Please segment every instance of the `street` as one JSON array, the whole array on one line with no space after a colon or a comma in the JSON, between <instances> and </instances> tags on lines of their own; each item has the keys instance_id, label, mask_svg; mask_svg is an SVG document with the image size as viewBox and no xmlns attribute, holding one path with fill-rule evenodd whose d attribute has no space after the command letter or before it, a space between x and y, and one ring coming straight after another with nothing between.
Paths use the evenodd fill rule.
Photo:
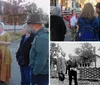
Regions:
<instances>
[{"instance_id":1,"label":"street","mask_svg":"<svg viewBox=\"0 0 100 85\"><path fill-rule=\"evenodd\" d=\"M63 41L71 41L72 39L70 29L67 29L67 32L65 36L65 40Z\"/></svg>"},{"instance_id":2,"label":"street","mask_svg":"<svg viewBox=\"0 0 100 85\"><path fill-rule=\"evenodd\" d=\"M50 85L69 85L69 82L67 77L64 82L61 82L57 79L59 78L51 78L50 81ZM90 81L92 82L86 81L78 80L78 85L100 85L100 80L99 82L95 81L97 82ZM74 83L74 80L72 84L72 85L76 85Z\"/></svg>"},{"instance_id":3,"label":"street","mask_svg":"<svg viewBox=\"0 0 100 85\"><path fill-rule=\"evenodd\" d=\"M17 50L19 45L19 41L15 42L12 42L10 46L10 48L12 55L12 59L11 72L11 80L10 78L9 83L1 84L0 82L0 85L20 85L20 70L18 65L16 61L15 54Z\"/></svg>"}]
</instances>

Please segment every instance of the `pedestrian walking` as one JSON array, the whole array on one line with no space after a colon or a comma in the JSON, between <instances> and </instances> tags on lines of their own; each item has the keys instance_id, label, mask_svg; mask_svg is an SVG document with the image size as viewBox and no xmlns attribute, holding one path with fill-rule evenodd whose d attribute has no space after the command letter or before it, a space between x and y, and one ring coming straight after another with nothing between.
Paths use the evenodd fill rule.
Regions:
<instances>
[{"instance_id":1,"label":"pedestrian walking","mask_svg":"<svg viewBox=\"0 0 100 85\"><path fill-rule=\"evenodd\" d=\"M28 16L27 23L32 31L34 34L35 32L35 37L33 43L32 42L32 47L30 51L30 64L32 71L32 85L37 85L35 84L40 85L48 85L49 81L49 35L48 31L45 27L44 28L42 24L44 24L44 23L41 19L41 15L36 12L37 13L32 14Z\"/></svg>"},{"instance_id":2,"label":"pedestrian walking","mask_svg":"<svg viewBox=\"0 0 100 85\"><path fill-rule=\"evenodd\" d=\"M18 63L20 67L21 77L21 85L30 85L31 83L31 70L29 64L29 54L32 44L31 44L34 38L34 34L32 34L31 30L30 30L28 25L26 24L24 24L23 27L23 31L24 35L22 37L19 48L16 54L16 56Z\"/></svg>"},{"instance_id":3,"label":"pedestrian walking","mask_svg":"<svg viewBox=\"0 0 100 85\"><path fill-rule=\"evenodd\" d=\"M57 69L59 81L59 85L61 85L61 83L64 83L66 70L66 62L65 58L66 54L63 52L61 52L61 55L58 55L57 62Z\"/></svg>"},{"instance_id":4,"label":"pedestrian walking","mask_svg":"<svg viewBox=\"0 0 100 85\"><path fill-rule=\"evenodd\" d=\"M72 79L74 79L74 81L75 85L78 85L77 78L77 71L76 67L77 69L77 64L75 58L74 59L73 55L69 54L69 57L71 59L67 61L67 65L69 78L69 85L72 85Z\"/></svg>"},{"instance_id":5,"label":"pedestrian walking","mask_svg":"<svg viewBox=\"0 0 100 85\"><path fill-rule=\"evenodd\" d=\"M96 9L96 10L98 14L99 26L99 42L100 40L100 1L98 4L97 2Z\"/></svg>"},{"instance_id":6,"label":"pedestrian walking","mask_svg":"<svg viewBox=\"0 0 100 85\"><path fill-rule=\"evenodd\" d=\"M80 16L78 20L78 23L77 23L79 27L78 31L76 35L76 41L98 41L99 39L98 33L99 31L99 22L95 15L95 12L93 7L91 3L86 3L84 6L82 13L81 12Z\"/></svg>"},{"instance_id":7,"label":"pedestrian walking","mask_svg":"<svg viewBox=\"0 0 100 85\"><path fill-rule=\"evenodd\" d=\"M10 37L8 33L4 31L4 23L0 22L0 82L5 83L9 82L9 80L11 76L11 66L12 60L11 53L9 47L9 46L11 42Z\"/></svg>"},{"instance_id":8,"label":"pedestrian walking","mask_svg":"<svg viewBox=\"0 0 100 85\"><path fill-rule=\"evenodd\" d=\"M64 22L64 19L60 16L61 12L60 13L60 8L56 7L52 10L50 18L51 19L50 22L50 37L51 41L64 41L65 35L67 31L66 30L66 26Z\"/></svg>"}]
</instances>

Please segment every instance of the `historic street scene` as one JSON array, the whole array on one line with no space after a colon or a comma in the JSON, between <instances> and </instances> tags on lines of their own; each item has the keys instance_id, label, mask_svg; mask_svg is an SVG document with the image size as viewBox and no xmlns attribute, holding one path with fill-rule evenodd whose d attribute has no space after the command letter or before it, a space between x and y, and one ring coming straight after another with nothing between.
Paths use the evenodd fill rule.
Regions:
<instances>
[{"instance_id":1,"label":"historic street scene","mask_svg":"<svg viewBox=\"0 0 100 85\"><path fill-rule=\"evenodd\" d=\"M100 43L89 43L85 42L81 43L83 42L71 43L73 42L67 43L61 43L57 42L59 43L51 43L50 46L50 84L53 85L100 85L100 45L99 45Z\"/></svg>"}]
</instances>

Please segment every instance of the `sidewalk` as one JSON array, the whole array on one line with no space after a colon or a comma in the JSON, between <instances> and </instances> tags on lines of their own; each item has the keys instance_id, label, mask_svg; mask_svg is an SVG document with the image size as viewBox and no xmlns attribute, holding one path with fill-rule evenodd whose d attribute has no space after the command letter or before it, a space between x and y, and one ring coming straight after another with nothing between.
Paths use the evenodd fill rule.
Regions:
<instances>
[{"instance_id":1,"label":"sidewalk","mask_svg":"<svg viewBox=\"0 0 100 85\"><path fill-rule=\"evenodd\" d=\"M71 41L72 39L70 29L67 29L67 32L65 36L65 40L63 41Z\"/></svg>"}]
</instances>

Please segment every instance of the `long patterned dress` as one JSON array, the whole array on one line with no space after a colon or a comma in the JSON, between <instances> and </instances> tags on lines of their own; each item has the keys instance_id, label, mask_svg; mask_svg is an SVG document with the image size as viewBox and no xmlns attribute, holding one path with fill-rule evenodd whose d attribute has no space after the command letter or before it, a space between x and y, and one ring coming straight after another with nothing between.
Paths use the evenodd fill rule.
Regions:
<instances>
[{"instance_id":1,"label":"long patterned dress","mask_svg":"<svg viewBox=\"0 0 100 85\"><path fill-rule=\"evenodd\" d=\"M12 59L10 51L9 46L5 45L0 45L0 81L7 82L9 81L11 74L11 65ZM1 35L0 36L0 41L9 42L10 42L10 37L8 33L6 31L5 34Z\"/></svg>"}]
</instances>

